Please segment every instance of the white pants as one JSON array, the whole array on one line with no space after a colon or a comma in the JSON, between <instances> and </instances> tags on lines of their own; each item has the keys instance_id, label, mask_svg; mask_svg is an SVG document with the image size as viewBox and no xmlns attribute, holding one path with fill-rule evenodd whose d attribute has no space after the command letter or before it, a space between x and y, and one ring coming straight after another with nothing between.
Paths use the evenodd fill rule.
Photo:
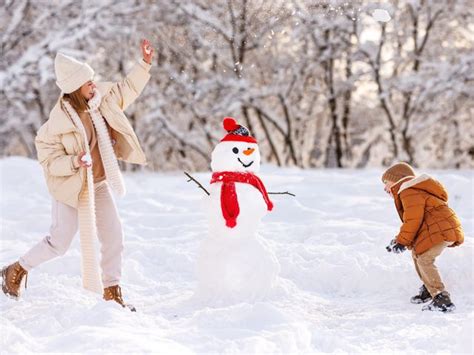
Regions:
<instances>
[{"instance_id":1,"label":"white pants","mask_svg":"<svg viewBox=\"0 0 474 355\"><path fill-rule=\"evenodd\" d=\"M101 259L102 279L104 287L113 286L119 284L121 276L123 241L123 234L121 222L109 187L105 180L94 185L95 191L96 216L98 237L101 245ZM41 264L58 256L62 256L67 252L78 229L78 213L77 209L60 202L53 200L52 207L52 223L50 229L50 235L47 236L32 248L22 257L19 260L20 265L28 271Z\"/></svg>"}]
</instances>

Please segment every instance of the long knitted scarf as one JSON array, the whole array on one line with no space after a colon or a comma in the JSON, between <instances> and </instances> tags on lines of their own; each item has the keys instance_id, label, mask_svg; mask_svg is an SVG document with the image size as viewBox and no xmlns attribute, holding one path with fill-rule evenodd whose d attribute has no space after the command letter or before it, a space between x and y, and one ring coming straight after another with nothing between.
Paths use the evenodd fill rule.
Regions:
<instances>
[{"instance_id":1,"label":"long knitted scarf","mask_svg":"<svg viewBox=\"0 0 474 355\"><path fill-rule=\"evenodd\" d=\"M221 208L223 216L226 221L226 226L233 229L237 224L237 218L240 213L240 209L237 197L235 186L235 182L250 184L259 190L267 206L268 211L273 210L273 204L270 200L264 185L260 178L252 173L248 172L243 173L239 172L216 172L212 174L211 184L213 183L222 182L221 193Z\"/></svg>"},{"instance_id":2,"label":"long knitted scarf","mask_svg":"<svg viewBox=\"0 0 474 355\"><path fill-rule=\"evenodd\" d=\"M84 288L94 292L103 293L103 286L101 281L100 272L96 248L97 236L94 185L92 167L86 169L86 188L83 189L79 197L78 210L82 263L82 280ZM97 134L99 149L107 180L114 192L121 196L125 195L125 188L121 173L113 149L110 137L104 120L99 111L101 100L100 93L96 90L94 96L88 103L90 108L89 112ZM83 137L86 154L90 155L90 149L85 129L79 116L67 100L62 100L62 104L65 110Z\"/></svg>"},{"instance_id":3,"label":"long knitted scarf","mask_svg":"<svg viewBox=\"0 0 474 355\"><path fill-rule=\"evenodd\" d=\"M99 149L105 172L106 178L112 189L118 196L122 197L126 194L125 186L113 148L107 127L105 121L100 112L99 108L102 99L100 94L96 89L94 96L88 103L90 109L89 110L93 123L97 133Z\"/></svg>"}]
</instances>

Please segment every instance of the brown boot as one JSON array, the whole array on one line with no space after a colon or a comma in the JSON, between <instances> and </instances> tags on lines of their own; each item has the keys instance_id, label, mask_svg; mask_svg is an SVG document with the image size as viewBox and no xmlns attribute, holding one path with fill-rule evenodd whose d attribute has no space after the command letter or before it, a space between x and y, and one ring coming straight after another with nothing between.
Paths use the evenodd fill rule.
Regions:
<instances>
[{"instance_id":1,"label":"brown boot","mask_svg":"<svg viewBox=\"0 0 474 355\"><path fill-rule=\"evenodd\" d=\"M129 308L132 312L136 312L136 311L135 307L129 304L125 304L124 299L123 301L121 289L119 285L115 285L105 288L104 287L104 292L103 296L104 300L108 301L112 300L118 303L123 307L125 308Z\"/></svg>"},{"instance_id":2,"label":"brown boot","mask_svg":"<svg viewBox=\"0 0 474 355\"><path fill-rule=\"evenodd\" d=\"M2 291L8 296L15 298L19 298L21 285L23 279L25 276L25 289L27 285L27 278L28 272L17 262L14 263L5 267L1 270L2 284Z\"/></svg>"}]
</instances>

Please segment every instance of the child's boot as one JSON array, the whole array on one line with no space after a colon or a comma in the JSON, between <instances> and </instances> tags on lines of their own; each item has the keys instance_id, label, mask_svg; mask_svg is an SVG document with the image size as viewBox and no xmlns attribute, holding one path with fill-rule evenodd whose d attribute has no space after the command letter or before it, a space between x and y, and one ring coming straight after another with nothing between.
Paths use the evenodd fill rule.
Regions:
<instances>
[{"instance_id":1,"label":"child's boot","mask_svg":"<svg viewBox=\"0 0 474 355\"><path fill-rule=\"evenodd\" d=\"M418 295L414 296L410 299L411 303L416 304L426 303L427 302L433 298L431 296L424 284L420 287L419 291L420 291Z\"/></svg>"},{"instance_id":2,"label":"child's boot","mask_svg":"<svg viewBox=\"0 0 474 355\"><path fill-rule=\"evenodd\" d=\"M451 302L449 293L445 291L443 291L436 295L433 299L431 303L427 305L422 308L423 311L427 310L432 311L450 312L456 309L455 305Z\"/></svg>"}]
</instances>

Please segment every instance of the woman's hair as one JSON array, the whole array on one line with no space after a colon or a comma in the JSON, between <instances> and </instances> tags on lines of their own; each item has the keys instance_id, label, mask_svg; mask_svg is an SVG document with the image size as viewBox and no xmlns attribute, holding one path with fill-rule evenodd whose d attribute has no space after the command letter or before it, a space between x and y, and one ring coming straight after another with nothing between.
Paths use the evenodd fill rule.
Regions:
<instances>
[{"instance_id":1,"label":"woman's hair","mask_svg":"<svg viewBox=\"0 0 474 355\"><path fill-rule=\"evenodd\" d=\"M67 100L69 102L76 112L80 113L85 111L89 109L88 103L86 99L80 92L81 88L80 88L69 94L63 94L63 99Z\"/></svg>"}]
</instances>

